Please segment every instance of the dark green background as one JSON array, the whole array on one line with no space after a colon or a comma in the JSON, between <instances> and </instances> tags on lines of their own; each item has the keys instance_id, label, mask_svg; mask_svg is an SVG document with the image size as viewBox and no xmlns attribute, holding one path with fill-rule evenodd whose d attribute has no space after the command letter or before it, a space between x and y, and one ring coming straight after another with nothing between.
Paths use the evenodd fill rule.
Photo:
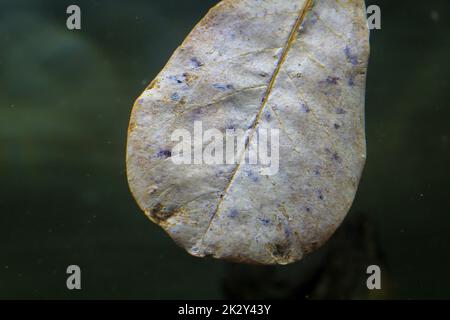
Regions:
<instances>
[{"instance_id":1,"label":"dark green background","mask_svg":"<svg viewBox=\"0 0 450 320\"><path fill-rule=\"evenodd\" d=\"M197 22L216 1L209 0L45 1L0 0L0 298L331 298L450 298L450 181L449 177L450 93L450 2L446 0L410 1L369 1L382 7L382 30L371 32L372 51L367 90L366 120L368 147L368 160L354 205L342 227L326 246L303 261L286 267L249 267L190 257L140 212L127 187L124 158L128 118L134 100L164 65L173 51ZM366 267L373 263L382 265L383 290L375 293L365 289ZM66 290L66 266L77 263L82 269L82 291L75 292ZM77 3L82 9L82 31L66 30L66 6Z\"/></svg>"}]
</instances>

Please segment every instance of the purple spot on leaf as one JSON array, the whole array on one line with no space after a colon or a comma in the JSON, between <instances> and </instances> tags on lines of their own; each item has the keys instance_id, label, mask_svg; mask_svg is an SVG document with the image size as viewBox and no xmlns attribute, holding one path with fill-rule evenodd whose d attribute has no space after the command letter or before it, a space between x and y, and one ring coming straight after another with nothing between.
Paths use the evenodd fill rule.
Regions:
<instances>
[{"instance_id":1,"label":"purple spot on leaf","mask_svg":"<svg viewBox=\"0 0 450 320\"><path fill-rule=\"evenodd\" d=\"M236 218L239 214L239 212L235 209L233 209L228 213L228 217L232 218Z\"/></svg>"},{"instance_id":2,"label":"purple spot on leaf","mask_svg":"<svg viewBox=\"0 0 450 320\"><path fill-rule=\"evenodd\" d=\"M344 50L345 56L346 54L347 61L353 65L357 65L358 64L358 60L357 56L352 54L351 51L351 50L347 45Z\"/></svg>"},{"instance_id":3,"label":"purple spot on leaf","mask_svg":"<svg viewBox=\"0 0 450 320\"><path fill-rule=\"evenodd\" d=\"M172 154L170 150L161 150L157 153L157 157L160 158L166 159L167 158L171 157Z\"/></svg>"}]
</instances>

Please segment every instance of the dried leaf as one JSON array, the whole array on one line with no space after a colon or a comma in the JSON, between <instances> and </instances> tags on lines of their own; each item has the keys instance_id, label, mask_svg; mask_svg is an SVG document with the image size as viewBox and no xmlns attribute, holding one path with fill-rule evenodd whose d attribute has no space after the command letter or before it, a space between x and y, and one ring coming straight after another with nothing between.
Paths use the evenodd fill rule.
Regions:
<instances>
[{"instance_id":1,"label":"dried leaf","mask_svg":"<svg viewBox=\"0 0 450 320\"><path fill-rule=\"evenodd\" d=\"M175 241L193 255L201 257L207 255L240 262L264 264L286 264L298 260L324 243L342 222L353 201L365 160L364 107L366 72L369 52L368 33L364 0L224 0L212 9L176 51L166 66L136 102L131 115L127 151L127 170L130 188L138 204L150 219L164 228ZM170 138L174 130L183 128L193 133L195 121L202 121L203 130L215 128L224 133L229 128L249 130L244 149L237 153L241 160L249 150L257 150L256 132L261 128L279 129L279 169L277 174L264 173L261 168L243 161L235 165L187 164L174 164L172 152L176 143Z\"/></svg>"}]
</instances>

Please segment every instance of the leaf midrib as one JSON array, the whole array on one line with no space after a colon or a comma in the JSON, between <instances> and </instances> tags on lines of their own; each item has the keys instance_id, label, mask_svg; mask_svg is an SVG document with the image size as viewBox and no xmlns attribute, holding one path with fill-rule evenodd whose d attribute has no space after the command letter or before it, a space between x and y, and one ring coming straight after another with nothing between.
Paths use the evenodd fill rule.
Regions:
<instances>
[{"instance_id":1,"label":"leaf midrib","mask_svg":"<svg viewBox=\"0 0 450 320\"><path fill-rule=\"evenodd\" d=\"M242 162L242 158L245 154L252 139L271 94L279 73L296 38L299 32L299 30L305 18L308 11L312 5L313 0L306 0L304 7L300 10L295 23L289 34L288 40L284 46L283 51L279 59L266 91L257 115L252 125L250 134L245 144L245 146L241 154L237 165L233 172L229 182L226 187L222 196L219 201L216 209L210 219L210 221L203 235L202 242L204 237L211 227L213 221L220 209L220 207L233 183L236 175L240 168Z\"/></svg>"}]
</instances>

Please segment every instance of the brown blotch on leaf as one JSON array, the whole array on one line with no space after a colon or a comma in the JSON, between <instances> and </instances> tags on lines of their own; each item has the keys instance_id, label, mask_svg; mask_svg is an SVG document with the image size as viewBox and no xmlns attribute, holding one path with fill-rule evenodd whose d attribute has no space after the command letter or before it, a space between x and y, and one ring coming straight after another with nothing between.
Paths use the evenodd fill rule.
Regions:
<instances>
[{"instance_id":1,"label":"brown blotch on leaf","mask_svg":"<svg viewBox=\"0 0 450 320\"><path fill-rule=\"evenodd\" d=\"M151 209L150 213L149 213L151 218L158 222L162 222L166 220L175 214L175 210L169 210L166 208L160 203L159 202L156 206Z\"/></svg>"}]
</instances>

